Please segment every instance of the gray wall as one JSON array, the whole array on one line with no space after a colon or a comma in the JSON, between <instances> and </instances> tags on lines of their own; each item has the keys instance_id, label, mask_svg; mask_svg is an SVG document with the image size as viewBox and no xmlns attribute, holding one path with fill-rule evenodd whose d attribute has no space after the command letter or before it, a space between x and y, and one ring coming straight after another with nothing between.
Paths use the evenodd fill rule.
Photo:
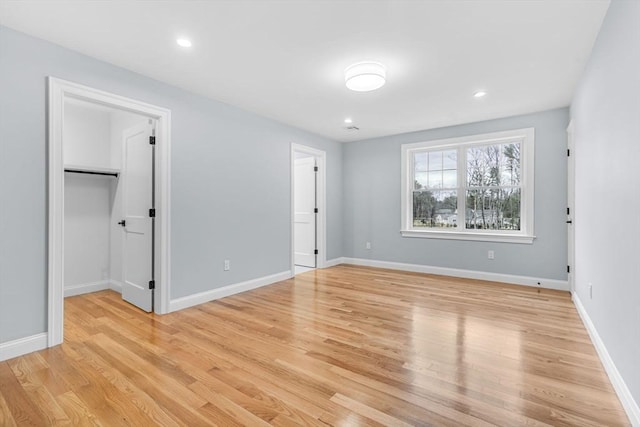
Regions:
<instances>
[{"instance_id":1,"label":"gray wall","mask_svg":"<svg viewBox=\"0 0 640 427\"><path fill-rule=\"evenodd\" d=\"M344 152L344 251L346 257L350 257L527 276L550 279L566 280L567 238L565 214L567 196L566 161L568 109L558 109L540 113L392 136L346 144ZM535 240L533 244L518 244L412 238L404 238L400 236L401 220L401 175L400 168L401 144L522 128L535 127ZM495 260L487 260L487 253L490 249L495 251ZM371 241L372 249L367 251L364 244Z\"/></svg>"},{"instance_id":2,"label":"gray wall","mask_svg":"<svg viewBox=\"0 0 640 427\"><path fill-rule=\"evenodd\" d=\"M329 259L342 256L342 197L341 193L342 149L340 144L193 94L0 26L0 343L45 331L47 310L46 265L46 98L46 76L50 75L168 108L172 111L172 232L171 299L287 270L290 265L290 143L295 142L327 151L327 254ZM223 259L230 259L232 268L230 272L222 272Z\"/></svg>"},{"instance_id":3,"label":"gray wall","mask_svg":"<svg viewBox=\"0 0 640 427\"><path fill-rule=\"evenodd\" d=\"M636 402L640 403L640 113L640 1L612 1L571 107L571 113L575 127L576 183L576 209L575 216L576 238L576 291L618 369L630 390ZM593 299L589 298L588 284L593 284Z\"/></svg>"}]
</instances>

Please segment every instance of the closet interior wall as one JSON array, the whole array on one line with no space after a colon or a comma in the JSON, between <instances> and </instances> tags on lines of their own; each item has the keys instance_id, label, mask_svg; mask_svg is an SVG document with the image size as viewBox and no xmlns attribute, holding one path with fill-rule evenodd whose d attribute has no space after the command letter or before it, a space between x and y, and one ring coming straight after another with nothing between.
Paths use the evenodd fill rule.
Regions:
<instances>
[{"instance_id":1,"label":"closet interior wall","mask_svg":"<svg viewBox=\"0 0 640 427\"><path fill-rule=\"evenodd\" d=\"M123 132L127 129L149 121L146 117L77 100L65 101L63 135L63 151L65 168L99 172L107 170L117 173L119 176L65 172L64 187L64 282L65 296L69 296L106 289L112 289L121 293L123 230L118 223L122 218L122 188L120 176L123 160Z\"/></svg>"}]
</instances>

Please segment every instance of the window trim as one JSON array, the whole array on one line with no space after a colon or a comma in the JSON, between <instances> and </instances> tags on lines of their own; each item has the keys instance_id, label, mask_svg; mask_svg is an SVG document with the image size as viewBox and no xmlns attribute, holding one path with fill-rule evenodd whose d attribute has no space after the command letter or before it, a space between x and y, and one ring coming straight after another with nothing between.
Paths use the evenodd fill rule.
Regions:
<instances>
[{"instance_id":1,"label":"window trim","mask_svg":"<svg viewBox=\"0 0 640 427\"><path fill-rule=\"evenodd\" d=\"M401 228L400 232L403 237L482 241L513 243L532 244L534 239L534 155L535 133L534 128L519 129L420 142L401 145ZM521 230L516 232L509 230L466 230L460 227L455 230L432 229L434 230L416 229L412 227L412 210L409 204L412 198L414 176L413 167L409 162L415 152L425 150L454 148L458 149L478 145L498 144L515 139L522 139L521 156L521 168L522 172L521 181L522 194L521 219ZM462 184L466 179L466 168L460 168L466 161L466 156L458 156L458 190L464 189ZM461 204L459 199L459 210Z\"/></svg>"}]
</instances>

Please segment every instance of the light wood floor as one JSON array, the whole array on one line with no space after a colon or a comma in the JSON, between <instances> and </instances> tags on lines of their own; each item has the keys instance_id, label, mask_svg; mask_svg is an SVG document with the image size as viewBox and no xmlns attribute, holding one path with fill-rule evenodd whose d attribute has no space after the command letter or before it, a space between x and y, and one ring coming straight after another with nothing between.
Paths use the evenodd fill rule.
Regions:
<instances>
[{"instance_id":1,"label":"light wood floor","mask_svg":"<svg viewBox=\"0 0 640 427\"><path fill-rule=\"evenodd\" d=\"M65 303L65 341L63 345L0 363L0 425L121 425L202 426L321 425L520 426L616 426L629 424L567 293L500 284L350 266L341 266L301 274L290 280L164 316L146 315L121 300L119 294L108 291L68 298Z\"/></svg>"}]
</instances>

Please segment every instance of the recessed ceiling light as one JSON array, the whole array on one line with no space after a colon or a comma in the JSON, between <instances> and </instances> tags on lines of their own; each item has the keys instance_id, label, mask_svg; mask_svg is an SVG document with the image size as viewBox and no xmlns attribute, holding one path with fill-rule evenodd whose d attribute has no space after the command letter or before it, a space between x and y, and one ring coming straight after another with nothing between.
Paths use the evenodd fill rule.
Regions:
<instances>
[{"instance_id":1,"label":"recessed ceiling light","mask_svg":"<svg viewBox=\"0 0 640 427\"><path fill-rule=\"evenodd\" d=\"M345 83L348 88L354 91L365 92L375 90L383 86L386 81L386 69L381 63L369 61L356 63L350 66L345 69Z\"/></svg>"},{"instance_id":2,"label":"recessed ceiling light","mask_svg":"<svg viewBox=\"0 0 640 427\"><path fill-rule=\"evenodd\" d=\"M176 41L176 42L179 46L187 48L192 46L192 42L188 39L186 38L178 38Z\"/></svg>"},{"instance_id":3,"label":"recessed ceiling light","mask_svg":"<svg viewBox=\"0 0 640 427\"><path fill-rule=\"evenodd\" d=\"M488 93L484 91L476 91L478 92L474 93L474 97L479 98L483 97Z\"/></svg>"},{"instance_id":4,"label":"recessed ceiling light","mask_svg":"<svg viewBox=\"0 0 640 427\"><path fill-rule=\"evenodd\" d=\"M344 121L345 124L350 124L352 123L352 119L350 118L345 118Z\"/></svg>"}]
</instances>

